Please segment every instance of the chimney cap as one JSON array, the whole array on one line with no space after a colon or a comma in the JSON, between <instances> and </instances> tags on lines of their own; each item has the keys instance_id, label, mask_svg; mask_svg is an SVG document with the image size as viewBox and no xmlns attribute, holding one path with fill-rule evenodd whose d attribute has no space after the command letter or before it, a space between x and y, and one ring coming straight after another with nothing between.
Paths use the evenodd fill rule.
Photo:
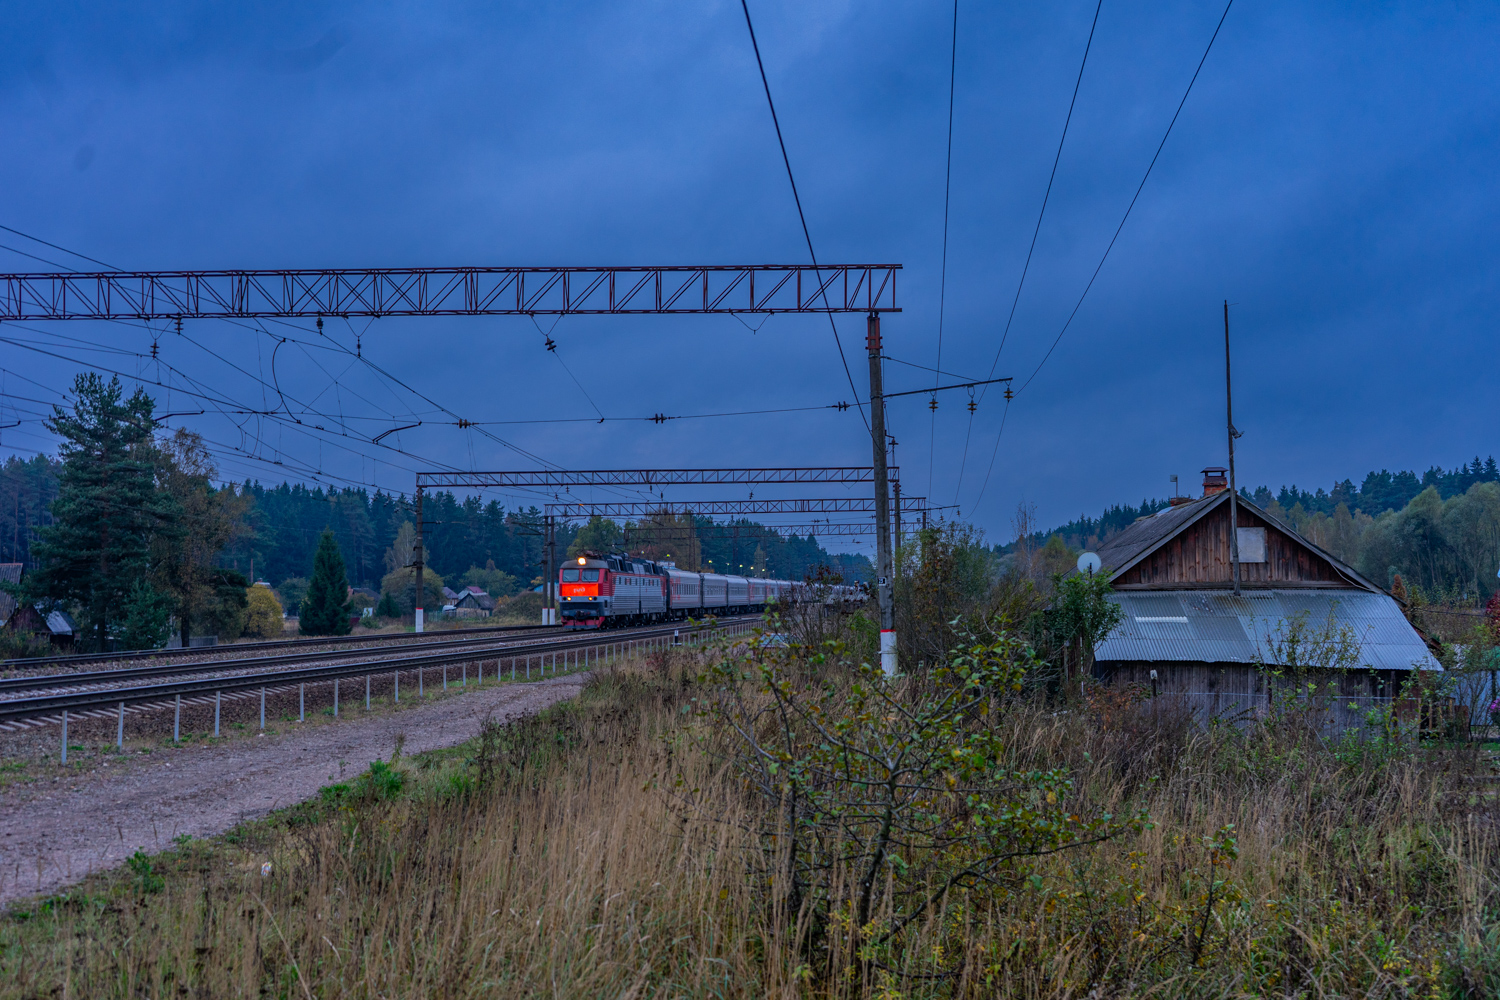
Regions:
<instances>
[{"instance_id":1,"label":"chimney cap","mask_svg":"<svg viewBox=\"0 0 1500 1000\"><path fill-rule=\"evenodd\" d=\"M1203 486L1205 497L1228 490L1227 467L1211 466L1202 470L1204 475Z\"/></svg>"},{"instance_id":2,"label":"chimney cap","mask_svg":"<svg viewBox=\"0 0 1500 1000\"><path fill-rule=\"evenodd\" d=\"M1228 471L1227 467L1213 466L1209 466L1201 470L1202 472L1206 476L1211 473L1222 474L1216 478L1222 478L1227 476Z\"/></svg>"}]
</instances>

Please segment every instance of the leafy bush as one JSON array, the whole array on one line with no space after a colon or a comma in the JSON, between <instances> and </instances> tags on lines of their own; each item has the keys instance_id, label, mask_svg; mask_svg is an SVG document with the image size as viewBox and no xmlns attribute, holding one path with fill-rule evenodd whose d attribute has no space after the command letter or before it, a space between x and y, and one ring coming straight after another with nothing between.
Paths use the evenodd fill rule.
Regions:
<instances>
[{"instance_id":1,"label":"leafy bush","mask_svg":"<svg viewBox=\"0 0 1500 1000\"><path fill-rule=\"evenodd\" d=\"M246 590L247 608L244 630L244 635L265 639L279 638L283 631L283 610L274 592L266 586L252 586Z\"/></svg>"},{"instance_id":2,"label":"leafy bush","mask_svg":"<svg viewBox=\"0 0 1500 1000\"><path fill-rule=\"evenodd\" d=\"M1026 860L1098 843L1146 825L1144 814L1122 819L1080 808L1070 776L1064 768L1021 770L1006 765L1007 752L996 726L1036 657L1015 634L994 628L984 635L969 634L929 676L890 680L875 666L844 662L842 644L833 641L811 655L806 648L763 646L714 666L709 676L716 686L704 709L713 737L706 746L723 748L730 767L763 804L758 875L770 903L790 920L805 919L833 965L879 963L899 951L906 930L945 911L948 896L988 886L1021 886L1030 872Z\"/></svg>"}]
</instances>

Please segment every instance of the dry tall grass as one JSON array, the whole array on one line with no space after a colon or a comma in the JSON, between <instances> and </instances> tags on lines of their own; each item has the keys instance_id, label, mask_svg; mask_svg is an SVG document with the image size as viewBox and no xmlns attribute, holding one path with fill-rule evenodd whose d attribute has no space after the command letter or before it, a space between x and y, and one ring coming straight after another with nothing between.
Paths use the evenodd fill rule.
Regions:
<instances>
[{"instance_id":1,"label":"dry tall grass","mask_svg":"<svg viewBox=\"0 0 1500 1000\"><path fill-rule=\"evenodd\" d=\"M479 739L457 753L396 762L309 806L215 844L192 844L0 923L0 996L157 997L846 997L1492 997L1500 994L1500 848L1494 803L1474 783L1480 762L1469 749L1341 753L1301 734L1196 730L1170 709L1101 698L1082 711L1021 702L1001 720L1014 767L1071 765L1080 809L1149 807L1156 825L1139 835L1029 863L1007 882L954 895L903 939L885 967L829 968L803 926L782 926L754 864L753 801L695 742L693 663L662 664L602 678L574 704Z\"/></svg>"}]
</instances>

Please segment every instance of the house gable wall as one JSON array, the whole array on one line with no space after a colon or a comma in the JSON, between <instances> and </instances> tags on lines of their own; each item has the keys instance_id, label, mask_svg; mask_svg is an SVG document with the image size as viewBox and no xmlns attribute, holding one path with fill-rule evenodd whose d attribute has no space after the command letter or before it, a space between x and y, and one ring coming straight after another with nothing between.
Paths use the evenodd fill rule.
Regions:
<instances>
[{"instance_id":1,"label":"house gable wall","mask_svg":"<svg viewBox=\"0 0 1500 1000\"><path fill-rule=\"evenodd\" d=\"M1181 531L1155 551L1112 581L1116 589L1145 588L1222 587L1233 583L1228 526L1228 505L1224 504ZM1349 586L1329 561L1245 507L1238 506L1238 525L1243 528L1264 528L1266 533L1265 563L1241 562L1241 581L1243 586Z\"/></svg>"}]
</instances>

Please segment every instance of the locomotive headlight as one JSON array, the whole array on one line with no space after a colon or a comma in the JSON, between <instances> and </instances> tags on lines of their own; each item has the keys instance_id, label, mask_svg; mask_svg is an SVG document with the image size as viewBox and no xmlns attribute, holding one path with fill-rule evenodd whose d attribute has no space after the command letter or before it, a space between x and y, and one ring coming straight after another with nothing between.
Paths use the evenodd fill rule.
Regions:
<instances>
[{"instance_id":1,"label":"locomotive headlight","mask_svg":"<svg viewBox=\"0 0 1500 1000\"><path fill-rule=\"evenodd\" d=\"M579 565L585 565L587 560L586 561L586 557L580 556L577 561Z\"/></svg>"}]
</instances>

